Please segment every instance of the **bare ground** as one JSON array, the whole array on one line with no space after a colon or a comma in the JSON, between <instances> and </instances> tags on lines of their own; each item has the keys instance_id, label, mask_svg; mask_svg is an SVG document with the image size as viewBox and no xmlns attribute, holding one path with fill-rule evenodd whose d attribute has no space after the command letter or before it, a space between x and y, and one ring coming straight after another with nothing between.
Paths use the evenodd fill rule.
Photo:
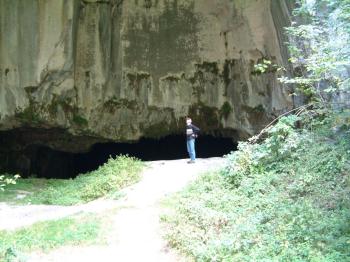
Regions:
<instances>
[{"instance_id":1,"label":"bare ground","mask_svg":"<svg viewBox=\"0 0 350 262\"><path fill-rule=\"evenodd\" d=\"M200 173L220 167L225 161L221 158L210 158L208 159L197 159L196 164L187 164L185 160L159 161L148 162L148 167L144 172L140 182L123 190L124 197L118 200L109 200L101 199L82 205L69 207L36 205L24 206L9 206L0 202L0 229L13 229L32 224L36 222L60 218L82 212L101 212L118 208L117 212L113 217L107 245L99 246L67 246L59 248L48 253L36 252L30 255L29 261L37 262L62 261L66 262L73 261L143 261L158 262L186 261L168 248L161 236L159 220L160 209L159 201L167 195L179 191L191 181L198 177Z\"/></svg>"}]
</instances>

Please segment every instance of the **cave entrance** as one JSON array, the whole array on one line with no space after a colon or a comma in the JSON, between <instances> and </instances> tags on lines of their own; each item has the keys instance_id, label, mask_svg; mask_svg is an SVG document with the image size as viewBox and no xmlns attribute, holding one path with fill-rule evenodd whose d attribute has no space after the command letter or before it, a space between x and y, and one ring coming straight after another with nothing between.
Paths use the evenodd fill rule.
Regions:
<instances>
[{"instance_id":1,"label":"cave entrance","mask_svg":"<svg viewBox=\"0 0 350 262\"><path fill-rule=\"evenodd\" d=\"M113 156L121 154L126 154L135 157L144 161L167 160L183 159L188 157L187 153L185 137L181 135L173 135L162 138L158 140L154 139L141 139L136 143L107 143L95 144L92 148L90 152L83 154L75 154L75 163L80 173L82 173L96 169L100 165L106 162L109 156ZM224 155L236 150L237 144L230 138L220 138L208 135L203 135L198 138L196 142L196 148L197 158L221 157Z\"/></svg>"},{"instance_id":2,"label":"cave entrance","mask_svg":"<svg viewBox=\"0 0 350 262\"><path fill-rule=\"evenodd\" d=\"M74 178L79 174L94 170L107 161L109 157L124 154L135 157L144 161L185 159L187 157L185 136L180 135L172 135L157 140L144 138L135 143L98 143L93 145L88 153L72 153L54 150L48 147L40 145L31 145L26 150L30 160L28 164L23 167L14 166L7 171L17 172L21 173L25 177L34 174L38 177L53 178ZM237 144L230 138L216 137L209 135L201 135L196 142L196 152L198 158L220 157L236 149ZM23 165L23 161L20 161L21 165Z\"/></svg>"}]
</instances>

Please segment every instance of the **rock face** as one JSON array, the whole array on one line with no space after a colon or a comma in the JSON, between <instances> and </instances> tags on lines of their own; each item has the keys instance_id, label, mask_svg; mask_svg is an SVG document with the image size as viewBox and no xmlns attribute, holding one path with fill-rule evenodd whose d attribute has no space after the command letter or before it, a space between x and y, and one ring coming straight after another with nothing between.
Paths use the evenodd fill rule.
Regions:
<instances>
[{"instance_id":1,"label":"rock face","mask_svg":"<svg viewBox=\"0 0 350 262\"><path fill-rule=\"evenodd\" d=\"M283 42L283 28L289 21L290 0L68 0L0 0L0 130L14 130L13 140L20 137L22 146L39 143L61 150L76 152L87 150L95 141L135 141L142 137L159 137L182 132L185 116L189 114L204 133L221 135L241 139L257 132L274 116L294 106L287 90L278 83L274 65L286 65L287 55ZM263 73L255 70L254 65L263 63L263 59L272 60L272 65Z\"/></svg>"}]
</instances>

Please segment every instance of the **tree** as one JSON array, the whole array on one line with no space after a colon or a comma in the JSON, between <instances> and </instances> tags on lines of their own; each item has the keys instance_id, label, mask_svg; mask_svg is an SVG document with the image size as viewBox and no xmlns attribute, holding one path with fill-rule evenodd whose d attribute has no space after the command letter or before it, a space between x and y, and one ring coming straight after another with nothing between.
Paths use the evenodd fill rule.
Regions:
<instances>
[{"instance_id":1,"label":"tree","mask_svg":"<svg viewBox=\"0 0 350 262\"><path fill-rule=\"evenodd\" d=\"M333 110L350 106L349 98L350 86L350 0L299 0L297 3L298 7L294 11L294 20L291 26L286 29L289 39L289 49L291 56L290 60L293 66L294 73L293 77L281 77L280 79L283 83L294 84L298 92L304 95L306 102L313 103L316 108L325 108Z\"/></svg>"}]
</instances>

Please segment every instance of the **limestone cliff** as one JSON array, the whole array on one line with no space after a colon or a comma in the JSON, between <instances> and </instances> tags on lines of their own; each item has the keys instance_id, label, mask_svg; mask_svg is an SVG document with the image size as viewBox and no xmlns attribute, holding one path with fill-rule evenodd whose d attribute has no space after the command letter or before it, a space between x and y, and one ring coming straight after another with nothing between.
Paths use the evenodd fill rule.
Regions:
<instances>
[{"instance_id":1,"label":"limestone cliff","mask_svg":"<svg viewBox=\"0 0 350 262\"><path fill-rule=\"evenodd\" d=\"M287 56L283 43L283 26L288 25L290 1L274 0L28 0L0 0L0 130L30 130L33 134L23 138L22 144L41 143L66 151L83 151L97 141L134 141L142 137L158 137L182 132L184 116L190 115L203 132L228 136L238 139L251 135L261 129L273 116L293 106L287 91L278 83L274 69L263 73L255 72L254 66L266 58L279 65L285 65ZM75 147L67 136L74 135L82 143Z\"/></svg>"}]
</instances>

